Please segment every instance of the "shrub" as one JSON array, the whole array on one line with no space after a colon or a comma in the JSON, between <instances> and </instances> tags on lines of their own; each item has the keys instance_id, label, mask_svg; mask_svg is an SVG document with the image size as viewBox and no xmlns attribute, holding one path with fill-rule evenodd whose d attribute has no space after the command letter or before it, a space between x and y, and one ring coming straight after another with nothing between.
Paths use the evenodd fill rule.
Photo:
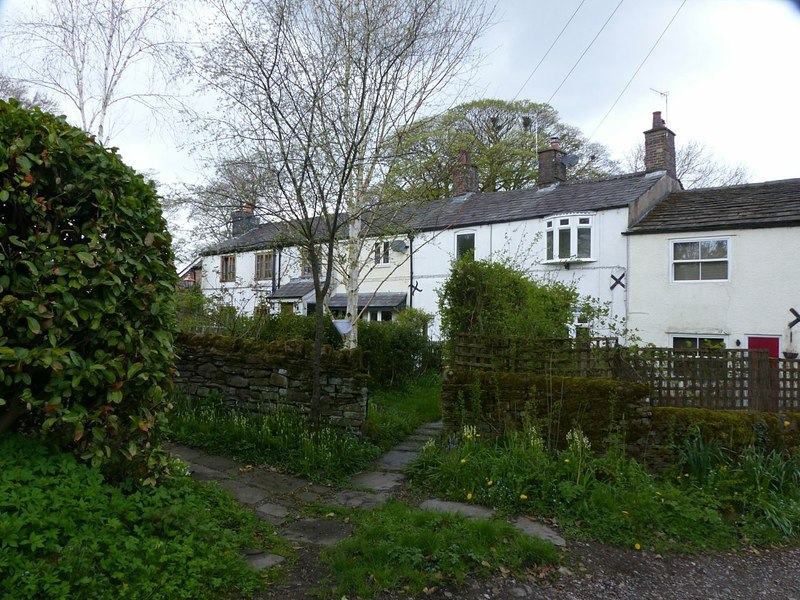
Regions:
<instances>
[{"instance_id":1,"label":"shrub","mask_svg":"<svg viewBox=\"0 0 800 600\"><path fill-rule=\"evenodd\" d=\"M0 343L0 432L13 427L39 428L85 459L101 465L112 480L119 480L132 473L140 479L158 475L159 455L151 451L166 404L163 391L173 363L174 293L177 280L168 235L154 188L120 160L114 150L107 150L60 118L35 110L25 110L13 101L0 103Z\"/></svg>"},{"instance_id":2,"label":"shrub","mask_svg":"<svg viewBox=\"0 0 800 600\"><path fill-rule=\"evenodd\" d=\"M482 334L496 336L511 336L555 338L567 337L568 332L567 326L573 320L573 310L578 304L578 295L574 288L555 281L539 282L527 278L525 274L504 262L477 261L467 257L454 263L450 275L440 291L439 305L444 339L451 340L459 333Z\"/></svg>"},{"instance_id":3,"label":"shrub","mask_svg":"<svg viewBox=\"0 0 800 600\"><path fill-rule=\"evenodd\" d=\"M390 322L364 322L359 324L359 335L358 346L363 350L367 369L374 383L378 386L385 386L405 382L431 371L438 371L440 364L438 357L438 346L433 346L427 336L427 315L413 309L407 309L399 314L397 320Z\"/></svg>"},{"instance_id":4,"label":"shrub","mask_svg":"<svg viewBox=\"0 0 800 600\"><path fill-rule=\"evenodd\" d=\"M183 474L166 479L161 487L143 489L127 494L105 483L97 470L77 462L73 455L48 450L44 445L14 433L0 438L0 598L152 598L156 599L242 597L261 587L261 577L246 565L239 552L247 547L274 553L283 544L272 535L273 527L258 520L252 512L242 507L215 485L197 484Z\"/></svg>"}]
</instances>

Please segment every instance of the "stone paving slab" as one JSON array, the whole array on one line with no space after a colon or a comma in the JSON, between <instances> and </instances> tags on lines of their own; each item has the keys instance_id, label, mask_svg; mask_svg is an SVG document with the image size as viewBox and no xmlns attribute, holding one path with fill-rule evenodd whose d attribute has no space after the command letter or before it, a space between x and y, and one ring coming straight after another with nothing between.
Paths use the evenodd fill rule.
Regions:
<instances>
[{"instance_id":1,"label":"stone paving slab","mask_svg":"<svg viewBox=\"0 0 800 600\"><path fill-rule=\"evenodd\" d=\"M253 568L257 570L262 570L271 568L285 561L285 557L273 554L258 554L247 557L248 564Z\"/></svg>"},{"instance_id":2,"label":"stone paving slab","mask_svg":"<svg viewBox=\"0 0 800 600\"><path fill-rule=\"evenodd\" d=\"M353 486L364 488L378 492L389 492L401 486L405 480L405 475L396 472L376 471L372 471L359 474L350 481Z\"/></svg>"},{"instance_id":3,"label":"stone paving slab","mask_svg":"<svg viewBox=\"0 0 800 600\"><path fill-rule=\"evenodd\" d=\"M518 518L512 522L513 527L518 531L532 537L536 537L542 539L560 547L566 546L566 541L550 528L543 524L529 519L523 516Z\"/></svg>"},{"instance_id":4,"label":"stone paving slab","mask_svg":"<svg viewBox=\"0 0 800 600\"><path fill-rule=\"evenodd\" d=\"M236 500L243 504L252 505L263 502L266 498L266 494L264 490L250 486L237 480L221 480L220 486L229 491Z\"/></svg>"},{"instance_id":5,"label":"stone paving slab","mask_svg":"<svg viewBox=\"0 0 800 600\"><path fill-rule=\"evenodd\" d=\"M353 530L353 525L332 520L320 519L302 519L297 521L292 522L282 529L283 536L289 540L317 545L327 547L332 546L349 536Z\"/></svg>"},{"instance_id":6,"label":"stone paving slab","mask_svg":"<svg viewBox=\"0 0 800 600\"><path fill-rule=\"evenodd\" d=\"M290 514L290 510L282 505L267 502L257 505L254 509L255 514L261 519L276 525L283 523Z\"/></svg>"},{"instance_id":7,"label":"stone paving slab","mask_svg":"<svg viewBox=\"0 0 800 600\"><path fill-rule=\"evenodd\" d=\"M213 455L202 455L191 461L190 465L201 465L220 472L228 474L237 474L239 469L239 464L232 460L226 457Z\"/></svg>"},{"instance_id":8,"label":"stone paving slab","mask_svg":"<svg viewBox=\"0 0 800 600\"><path fill-rule=\"evenodd\" d=\"M430 440L435 436L430 435L420 434L413 434L405 439L404 443L413 442L418 442L422 444Z\"/></svg>"},{"instance_id":9,"label":"stone paving slab","mask_svg":"<svg viewBox=\"0 0 800 600\"><path fill-rule=\"evenodd\" d=\"M471 504L433 499L429 499L420 504L421 509L434 511L438 512L459 514L469 518L491 518L495 510L484 507Z\"/></svg>"},{"instance_id":10,"label":"stone paving slab","mask_svg":"<svg viewBox=\"0 0 800 600\"><path fill-rule=\"evenodd\" d=\"M309 486L308 482L289 475L278 473L263 469L257 469L242 476L241 480L252 486L260 488L268 492L272 495L290 495L305 489Z\"/></svg>"},{"instance_id":11,"label":"stone paving slab","mask_svg":"<svg viewBox=\"0 0 800 600\"><path fill-rule=\"evenodd\" d=\"M204 451L197 449L175 444L165 444L164 447L171 454L179 458L185 462L189 463L206 454Z\"/></svg>"},{"instance_id":12,"label":"stone paving slab","mask_svg":"<svg viewBox=\"0 0 800 600\"><path fill-rule=\"evenodd\" d=\"M419 452L423 446L424 442L420 441L407 441L399 444L395 446L392 450L398 451L413 452Z\"/></svg>"},{"instance_id":13,"label":"stone paving slab","mask_svg":"<svg viewBox=\"0 0 800 600\"><path fill-rule=\"evenodd\" d=\"M209 481L216 481L229 478L227 474L210 468L197 463L189 463L188 466L191 477L196 480L204 482Z\"/></svg>"},{"instance_id":14,"label":"stone paving slab","mask_svg":"<svg viewBox=\"0 0 800 600\"><path fill-rule=\"evenodd\" d=\"M381 469L396 471L401 471L417 457L418 452L411 452L396 450L390 450L377 460L376 466Z\"/></svg>"},{"instance_id":15,"label":"stone paving slab","mask_svg":"<svg viewBox=\"0 0 800 600\"><path fill-rule=\"evenodd\" d=\"M331 501L336 505L356 509L370 509L382 505L388 498L388 493L380 493L364 492L353 490L342 490L334 495Z\"/></svg>"}]
</instances>

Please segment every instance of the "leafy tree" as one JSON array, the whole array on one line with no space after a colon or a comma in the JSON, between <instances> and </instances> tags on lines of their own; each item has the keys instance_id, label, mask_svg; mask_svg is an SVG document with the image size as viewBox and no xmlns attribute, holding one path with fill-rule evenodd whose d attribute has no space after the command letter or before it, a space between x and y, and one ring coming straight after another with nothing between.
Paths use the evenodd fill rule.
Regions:
<instances>
[{"instance_id":1,"label":"leafy tree","mask_svg":"<svg viewBox=\"0 0 800 600\"><path fill-rule=\"evenodd\" d=\"M735 185L747 183L750 177L748 170L744 165L727 165L718 161L706 145L697 141L691 140L676 148L676 169L677 177L686 189L723 186ZM626 154L623 160L623 164L626 169L634 172L644 170L644 144L639 144Z\"/></svg>"},{"instance_id":2,"label":"leafy tree","mask_svg":"<svg viewBox=\"0 0 800 600\"><path fill-rule=\"evenodd\" d=\"M508 101L493 99L483 99L459 105L442 114L417 121L402 132L401 149L389 175L391 185L414 197L437 198L450 196L452 192L452 171L460 150L468 150L478 171L479 191L486 192L520 189L534 185L538 175L538 150L549 146L552 135L559 137L562 150L578 156L578 162L568 170L568 177L575 179L594 177L614 172L617 167L604 146L588 142L577 128L561 122L555 109L547 104L528 101Z\"/></svg>"},{"instance_id":3,"label":"leafy tree","mask_svg":"<svg viewBox=\"0 0 800 600\"><path fill-rule=\"evenodd\" d=\"M579 306L579 295L574 288L557 281L533 281L506 261L494 262L464 258L454 263L449 277L441 287L439 304L443 336L449 343L460 333L494 336L511 336L549 338L563 338L568 336L568 325L572 322L574 309Z\"/></svg>"},{"instance_id":4,"label":"leafy tree","mask_svg":"<svg viewBox=\"0 0 800 600\"><path fill-rule=\"evenodd\" d=\"M173 367L174 293L177 282L169 238L154 188L109 151L59 117L0 101L0 248L0 434L11 429L39 429L86 460L102 466L106 475L115 482L130 477L155 481L164 457L154 450L160 423L168 404L163 393Z\"/></svg>"},{"instance_id":5,"label":"leafy tree","mask_svg":"<svg viewBox=\"0 0 800 600\"><path fill-rule=\"evenodd\" d=\"M263 186L256 210L266 218L281 221L292 230L289 238L306 250L314 282L317 325L315 356L319 358L322 347L324 302L330 288L337 240L346 231L348 239L347 291L349 315L357 324L361 258L369 227L364 225L376 197L375 189L396 149L396 132L413 121L422 107L461 71L477 37L488 25L486 12L478 0L366 0L356 3L343 0L216 0L215 22L195 55L188 58L205 88L217 93L221 115L202 126L209 127L223 154L256 168ZM315 360L311 417L315 422L319 416L320 379L319 360Z\"/></svg>"}]
</instances>

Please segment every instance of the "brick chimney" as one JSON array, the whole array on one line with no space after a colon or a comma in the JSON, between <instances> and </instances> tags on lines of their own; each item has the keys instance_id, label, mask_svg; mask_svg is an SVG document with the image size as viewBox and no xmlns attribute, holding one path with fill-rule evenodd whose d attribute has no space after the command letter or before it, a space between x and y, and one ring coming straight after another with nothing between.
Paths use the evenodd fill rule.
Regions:
<instances>
[{"instance_id":1,"label":"brick chimney","mask_svg":"<svg viewBox=\"0 0 800 600\"><path fill-rule=\"evenodd\" d=\"M471 164L471 155L469 151L465 150L460 150L457 162L452 171L453 182L452 195L459 196L471 192L478 192L478 174L477 167Z\"/></svg>"},{"instance_id":2,"label":"brick chimney","mask_svg":"<svg viewBox=\"0 0 800 600\"><path fill-rule=\"evenodd\" d=\"M667 128L659 110L653 113L653 122L652 129L644 132L645 138L645 169L647 173L661 170L666 171L673 179L677 179L676 168L675 141L674 143L675 134Z\"/></svg>"},{"instance_id":3,"label":"brick chimney","mask_svg":"<svg viewBox=\"0 0 800 600\"><path fill-rule=\"evenodd\" d=\"M251 202L245 202L243 206L238 210L234 210L231 214L231 231L234 236L239 236L256 227L259 223L259 219L254 213L255 205Z\"/></svg>"},{"instance_id":4,"label":"brick chimney","mask_svg":"<svg viewBox=\"0 0 800 600\"><path fill-rule=\"evenodd\" d=\"M554 183L566 181L566 166L561 159L566 153L559 149L560 141L558 137L550 138L551 148L539 151L538 156L538 179L537 184L539 188L547 186Z\"/></svg>"}]
</instances>

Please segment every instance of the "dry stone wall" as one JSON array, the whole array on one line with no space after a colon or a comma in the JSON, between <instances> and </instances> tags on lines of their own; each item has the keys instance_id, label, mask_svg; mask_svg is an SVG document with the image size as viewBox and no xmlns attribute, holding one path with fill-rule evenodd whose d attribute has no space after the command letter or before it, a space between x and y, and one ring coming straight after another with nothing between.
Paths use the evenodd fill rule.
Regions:
<instances>
[{"instance_id":1,"label":"dry stone wall","mask_svg":"<svg viewBox=\"0 0 800 600\"><path fill-rule=\"evenodd\" d=\"M283 408L290 408L310 412L312 389L313 349L311 343L303 341L269 342L229 338L224 336L188 334L179 334L176 341L177 363L176 385L191 396L206 397L212 394L219 395L226 405L253 412L261 412ZM365 426L368 400L367 376L363 371L360 353L356 351L334 350L325 346L321 362L322 379L321 414L330 424L353 431L359 431Z\"/></svg>"}]
</instances>

